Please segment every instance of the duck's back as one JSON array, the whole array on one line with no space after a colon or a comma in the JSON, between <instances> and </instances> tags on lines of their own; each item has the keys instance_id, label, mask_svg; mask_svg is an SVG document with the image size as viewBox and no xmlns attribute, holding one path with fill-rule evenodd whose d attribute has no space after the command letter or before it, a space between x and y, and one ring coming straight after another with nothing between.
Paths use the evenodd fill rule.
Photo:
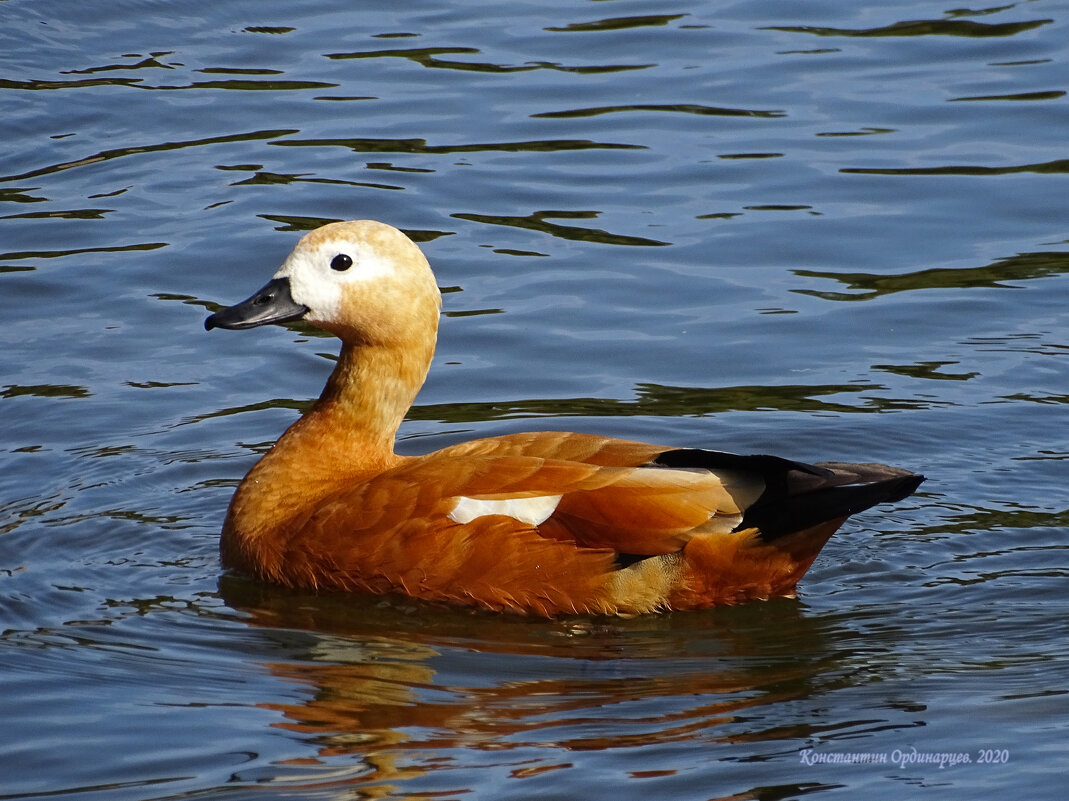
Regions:
<instances>
[{"instance_id":1,"label":"duck's back","mask_svg":"<svg viewBox=\"0 0 1069 801\"><path fill-rule=\"evenodd\" d=\"M269 580L295 586L378 593L401 592L415 597L546 615L575 612L638 613L669 608L693 608L789 594L829 537L847 516L877 503L907 496L922 479L906 472L877 465L812 466L767 456L741 456L701 450L683 450L584 434L546 432L473 440L422 457L409 457L382 473L343 485L260 537L260 550L231 551L235 565Z\"/></svg>"}]
</instances>

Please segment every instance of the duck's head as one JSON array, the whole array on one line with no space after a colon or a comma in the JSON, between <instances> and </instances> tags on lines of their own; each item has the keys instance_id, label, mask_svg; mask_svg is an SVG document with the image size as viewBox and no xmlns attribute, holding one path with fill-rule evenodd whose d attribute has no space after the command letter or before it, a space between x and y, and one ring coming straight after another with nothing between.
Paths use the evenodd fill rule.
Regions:
<instances>
[{"instance_id":1,"label":"duck's head","mask_svg":"<svg viewBox=\"0 0 1069 801\"><path fill-rule=\"evenodd\" d=\"M420 249L401 231L380 222L364 220L328 224L303 236L269 283L248 299L212 314L205 322L205 328L245 329L273 323L302 320L339 336L343 341L357 345L366 344L403 345L416 336L433 338L436 333L441 297L429 266Z\"/></svg>"}]
</instances>

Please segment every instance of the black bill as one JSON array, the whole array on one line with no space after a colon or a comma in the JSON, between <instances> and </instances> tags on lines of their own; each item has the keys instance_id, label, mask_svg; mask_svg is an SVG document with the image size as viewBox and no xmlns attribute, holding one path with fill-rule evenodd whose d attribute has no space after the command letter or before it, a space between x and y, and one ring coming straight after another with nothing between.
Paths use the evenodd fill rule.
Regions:
<instances>
[{"instance_id":1,"label":"black bill","mask_svg":"<svg viewBox=\"0 0 1069 801\"><path fill-rule=\"evenodd\" d=\"M290 278L275 278L249 298L239 303L221 310L208 317L205 322L205 329L221 328L234 330L251 328L274 323L282 323L299 319L309 312L309 308L292 300Z\"/></svg>"}]
</instances>

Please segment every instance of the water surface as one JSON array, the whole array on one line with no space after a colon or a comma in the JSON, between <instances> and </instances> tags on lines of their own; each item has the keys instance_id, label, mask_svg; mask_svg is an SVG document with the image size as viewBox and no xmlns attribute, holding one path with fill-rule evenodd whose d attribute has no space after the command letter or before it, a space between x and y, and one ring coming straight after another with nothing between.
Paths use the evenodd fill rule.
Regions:
<instances>
[{"instance_id":1,"label":"water surface","mask_svg":"<svg viewBox=\"0 0 1069 801\"><path fill-rule=\"evenodd\" d=\"M102 5L10 0L1 5L0 90L6 142L0 157L0 587L0 798L653 798L1062 797L1067 732L1066 356L1069 3L1042 0L969 10L932 4L612 2L334 4L125 2ZM320 390L338 346L302 326L234 334L201 330L208 309L244 298L268 278L302 232L332 219L378 218L407 230L428 253L446 297L438 356L398 446L412 454L483 434L561 428L802 459L877 460L925 472L930 480L909 501L858 516L827 546L794 599L630 620L528 621L393 601L288 593L221 572L217 529L239 478Z\"/></svg>"}]
</instances>

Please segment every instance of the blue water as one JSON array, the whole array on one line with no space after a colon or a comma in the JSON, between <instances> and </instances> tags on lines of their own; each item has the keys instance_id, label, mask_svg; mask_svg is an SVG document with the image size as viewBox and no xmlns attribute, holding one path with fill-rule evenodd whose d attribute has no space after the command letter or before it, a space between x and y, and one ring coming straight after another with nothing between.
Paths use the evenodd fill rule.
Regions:
<instances>
[{"instance_id":1,"label":"blue water","mask_svg":"<svg viewBox=\"0 0 1069 801\"><path fill-rule=\"evenodd\" d=\"M968 10L929 3L606 2L338 4L6 1L0 4L0 663L0 798L154 799L527 798L1063 798L1069 716L1066 379L1069 218L1069 3L1039 1ZM794 599L630 620L529 621L374 599L286 593L221 571L217 533L236 482L321 388L337 345L302 328L204 333L209 307L243 299L269 277L302 232L328 220L363 217L389 221L422 242L446 296L438 356L398 446L411 454L476 436L534 428L586 430L677 445L897 464L929 475L918 496L856 517L826 548Z\"/></svg>"}]
</instances>

